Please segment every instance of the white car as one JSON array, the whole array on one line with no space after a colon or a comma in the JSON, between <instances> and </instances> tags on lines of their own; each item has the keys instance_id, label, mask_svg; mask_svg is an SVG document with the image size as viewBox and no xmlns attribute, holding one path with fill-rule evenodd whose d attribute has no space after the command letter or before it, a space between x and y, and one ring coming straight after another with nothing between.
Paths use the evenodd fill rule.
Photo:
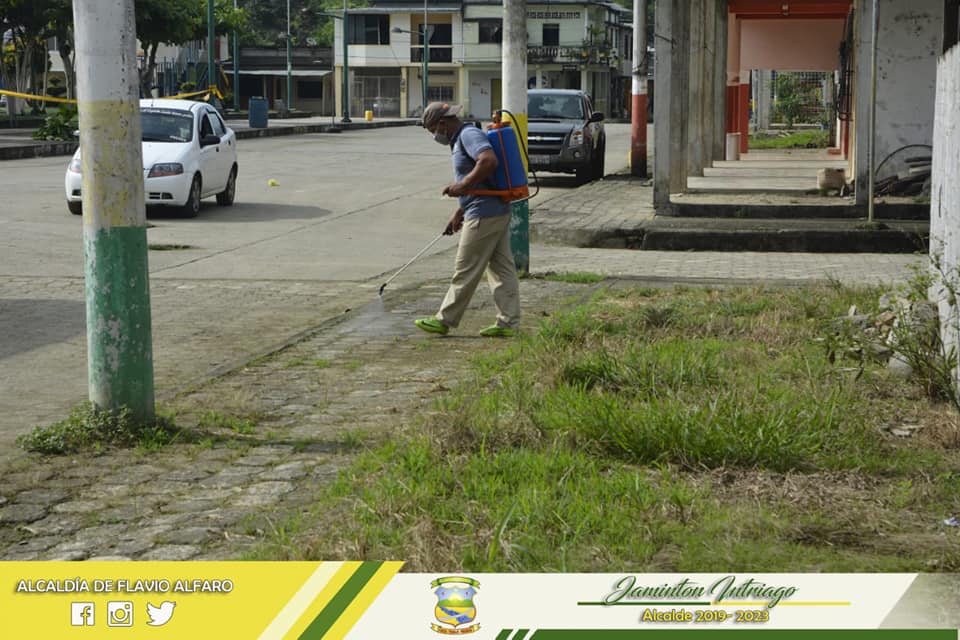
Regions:
<instances>
[{"instance_id":1,"label":"white car","mask_svg":"<svg viewBox=\"0 0 960 640\"><path fill-rule=\"evenodd\" d=\"M235 131L226 126L215 108L205 103L181 100L146 99L140 101L145 202L148 207L158 206L179 207L186 216L193 217L199 213L201 199L215 195L219 205L230 206L234 202L238 169ZM65 178L66 202L71 213L78 215L82 214L81 181L81 157L78 149L68 167Z\"/></svg>"}]
</instances>

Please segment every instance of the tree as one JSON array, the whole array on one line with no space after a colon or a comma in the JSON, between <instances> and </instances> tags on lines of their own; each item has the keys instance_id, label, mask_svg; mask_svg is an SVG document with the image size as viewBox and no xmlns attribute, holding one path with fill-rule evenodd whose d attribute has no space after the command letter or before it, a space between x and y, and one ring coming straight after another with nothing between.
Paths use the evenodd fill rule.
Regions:
<instances>
[{"instance_id":1,"label":"tree","mask_svg":"<svg viewBox=\"0 0 960 640\"><path fill-rule=\"evenodd\" d=\"M52 0L50 13L52 34L56 36L58 44L58 51L61 58L66 79L66 98L75 98L75 44L73 26L72 0Z\"/></svg>"},{"instance_id":2,"label":"tree","mask_svg":"<svg viewBox=\"0 0 960 640\"><path fill-rule=\"evenodd\" d=\"M291 31L293 42L301 45L307 43L309 39L315 40L319 46L333 46L334 20L330 13L341 14L343 7L343 0L296 0L295 6L291 7ZM251 28L245 31L240 42L246 46L275 47L282 41L287 29L286 17L286 0L244 0L245 8ZM369 5L365 0L348 0L348 7L359 7Z\"/></svg>"},{"instance_id":3,"label":"tree","mask_svg":"<svg viewBox=\"0 0 960 640\"><path fill-rule=\"evenodd\" d=\"M204 40L207 36L207 0L135 0L137 34L144 52L145 59L140 71L140 80L141 88L145 95L149 95L156 66L156 56L160 45L165 44L177 45L196 40ZM244 26L246 19L246 11L239 9L233 9L232 0L215 0L215 31L222 34Z\"/></svg>"},{"instance_id":4,"label":"tree","mask_svg":"<svg viewBox=\"0 0 960 640\"><path fill-rule=\"evenodd\" d=\"M57 0L0 0L0 23L5 34L9 34L10 39L9 44L3 45L3 55L4 63L0 65L3 72L4 84L22 92L41 93L43 88L38 86L38 73L46 70L46 58L38 55L41 50L45 51L45 41L52 33L51 26Z\"/></svg>"}]
</instances>

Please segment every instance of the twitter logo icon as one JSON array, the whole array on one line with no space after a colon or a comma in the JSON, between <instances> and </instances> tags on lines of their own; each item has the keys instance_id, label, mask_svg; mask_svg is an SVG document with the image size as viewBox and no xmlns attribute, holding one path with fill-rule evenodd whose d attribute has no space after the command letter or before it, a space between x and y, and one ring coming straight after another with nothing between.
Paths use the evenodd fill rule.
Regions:
<instances>
[{"instance_id":1,"label":"twitter logo icon","mask_svg":"<svg viewBox=\"0 0 960 640\"><path fill-rule=\"evenodd\" d=\"M151 626L161 626L166 624L172 617L176 603L171 601L165 601L158 607L147 602L147 613L150 619L147 624Z\"/></svg>"}]
</instances>

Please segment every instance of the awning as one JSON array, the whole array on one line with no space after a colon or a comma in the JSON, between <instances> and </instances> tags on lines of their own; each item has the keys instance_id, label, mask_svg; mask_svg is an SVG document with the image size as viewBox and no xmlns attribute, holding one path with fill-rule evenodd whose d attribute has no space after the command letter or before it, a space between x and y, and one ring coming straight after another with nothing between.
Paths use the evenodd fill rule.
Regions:
<instances>
[{"instance_id":1,"label":"awning","mask_svg":"<svg viewBox=\"0 0 960 640\"><path fill-rule=\"evenodd\" d=\"M267 70L240 70L238 74L242 75L273 76L288 76L287 69L269 69ZM293 69L289 75L300 77L322 77L332 73L332 70L317 70ZM225 70L225 74L229 75L233 72Z\"/></svg>"}]
</instances>

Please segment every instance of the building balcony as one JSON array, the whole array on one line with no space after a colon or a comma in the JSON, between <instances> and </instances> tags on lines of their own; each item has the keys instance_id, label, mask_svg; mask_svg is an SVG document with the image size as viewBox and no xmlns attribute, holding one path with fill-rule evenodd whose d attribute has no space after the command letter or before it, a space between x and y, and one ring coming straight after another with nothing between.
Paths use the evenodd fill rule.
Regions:
<instances>
[{"instance_id":1,"label":"building balcony","mask_svg":"<svg viewBox=\"0 0 960 640\"><path fill-rule=\"evenodd\" d=\"M614 65L616 57L612 48L606 45L585 45L583 46L548 46L528 47L527 56L527 62L537 64L593 64Z\"/></svg>"},{"instance_id":2,"label":"building balcony","mask_svg":"<svg viewBox=\"0 0 960 640\"><path fill-rule=\"evenodd\" d=\"M431 45L429 48L429 63L449 63L453 61L453 46ZM410 62L423 63L423 47L411 47L410 52Z\"/></svg>"}]
</instances>

